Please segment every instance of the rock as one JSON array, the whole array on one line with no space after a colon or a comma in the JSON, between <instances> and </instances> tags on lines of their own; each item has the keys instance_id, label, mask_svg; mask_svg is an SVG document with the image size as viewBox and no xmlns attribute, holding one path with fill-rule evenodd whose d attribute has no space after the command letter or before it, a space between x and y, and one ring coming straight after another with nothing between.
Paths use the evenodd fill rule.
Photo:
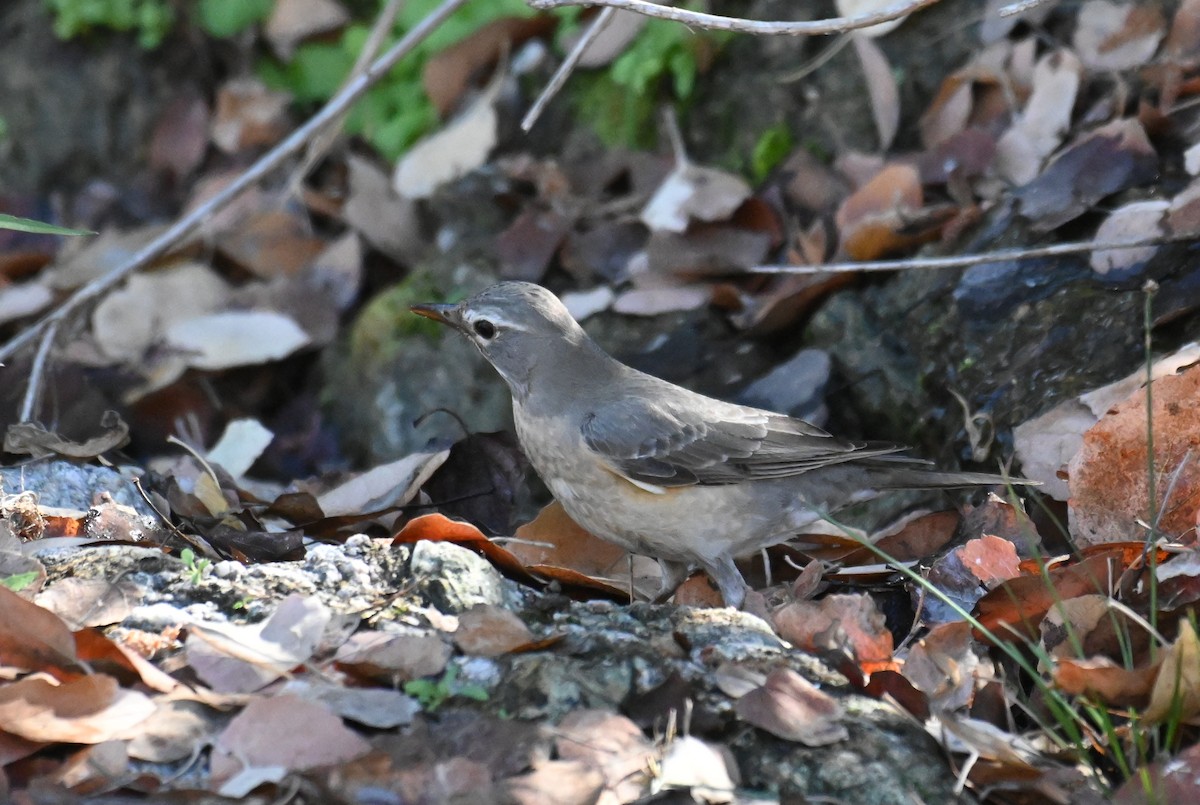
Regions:
<instances>
[{"instance_id":1,"label":"rock","mask_svg":"<svg viewBox=\"0 0 1200 805\"><path fill-rule=\"evenodd\" d=\"M828 354L820 349L802 349L791 358L748 385L739 395L737 401L744 404L789 414L821 426L829 418L824 399L825 390L829 380L832 366Z\"/></svg>"},{"instance_id":2,"label":"rock","mask_svg":"<svg viewBox=\"0 0 1200 805\"><path fill-rule=\"evenodd\" d=\"M420 541L413 547L409 570L422 595L439 611L449 613L461 613L478 604L504 605L506 598L504 579L488 561L468 549L446 542Z\"/></svg>"}]
</instances>

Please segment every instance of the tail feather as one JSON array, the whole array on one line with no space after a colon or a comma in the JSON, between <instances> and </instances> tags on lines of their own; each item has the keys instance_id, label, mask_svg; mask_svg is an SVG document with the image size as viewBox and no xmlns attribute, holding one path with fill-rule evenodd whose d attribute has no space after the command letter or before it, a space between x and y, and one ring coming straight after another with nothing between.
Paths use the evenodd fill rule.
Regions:
<instances>
[{"instance_id":1,"label":"tail feather","mask_svg":"<svg viewBox=\"0 0 1200 805\"><path fill-rule=\"evenodd\" d=\"M1038 482L1018 477L974 472L952 472L920 469L915 467L889 466L880 466L869 471L872 485L878 490L967 488L977 486L1038 485Z\"/></svg>"}]
</instances>

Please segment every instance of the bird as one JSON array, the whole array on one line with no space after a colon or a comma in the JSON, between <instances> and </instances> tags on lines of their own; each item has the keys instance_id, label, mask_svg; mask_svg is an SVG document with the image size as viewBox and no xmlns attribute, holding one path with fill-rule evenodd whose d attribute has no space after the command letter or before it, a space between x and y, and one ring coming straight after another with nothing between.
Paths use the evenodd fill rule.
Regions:
<instances>
[{"instance_id":1,"label":"bird","mask_svg":"<svg viewBox=\"0 0 1200 805\"><path fill-rule=\"evenodd\" d=\"M410 305L411 312L452 327L472 342L510 388L517 437L532 466L569 516L588 531L633 553L660 560L662 581L654 601L663 602L697 569L713 579L727 606L742 609L749 589L734 559L786 541L843 508L893 490L989 486L1024 481L985 473L938 471L928 462L901 454L903 447L891 443L847 441L799 418L708 397L627 366L605 352L584 330L552 292L532 283L505 280L454 304L434 303Z\"/></svg>"}]
</instances>

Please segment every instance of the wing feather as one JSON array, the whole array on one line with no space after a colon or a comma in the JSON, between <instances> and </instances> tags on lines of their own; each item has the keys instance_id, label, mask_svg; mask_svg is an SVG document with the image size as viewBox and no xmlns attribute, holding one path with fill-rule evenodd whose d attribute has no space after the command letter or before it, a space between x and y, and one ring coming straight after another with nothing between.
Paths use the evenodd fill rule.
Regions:
<instances>
[{"instance_id":1,"label":"wing feather","mask_svg":"<svg viewBox=\"0 0 1200 805\"><path fill-rule=\"evenodd\" d=\"M584 417L581 427L584 443L617 472L633 481L661 486L720 485L752 480L789 477L850 460L888 455L903 448L894 445L854 443L837 439L808 422L767 411L725 403L672 388L667 402L650 402L644 397L631 397L599 405Z\"/></svg>"}]
</instances>

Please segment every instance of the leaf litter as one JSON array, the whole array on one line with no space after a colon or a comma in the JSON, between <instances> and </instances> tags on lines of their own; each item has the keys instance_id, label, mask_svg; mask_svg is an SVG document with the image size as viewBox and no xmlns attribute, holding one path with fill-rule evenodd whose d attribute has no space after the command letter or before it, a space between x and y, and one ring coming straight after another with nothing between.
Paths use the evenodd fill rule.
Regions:
<instances>
[{"instance_id":1,"label":"leaf litter","mask_svg":"<svg viewBox=\"0 0 1200 805\"><path fill-rule=\"evenodd\" d=\"M843 284L746 276L761 261L817 267L832 254L862 260L946 245L1006 201L1035 233L1096 226L1090 267L1107 282L1139 280L1166 249L1112 250L1113 241L1193 231L1195 189L1180 181L1153 183L1180 149L1104 82L1112 71L1140 74L1163 116L1195 91L1197 4L1185 1L1169 23L1159 10L1096 0L1057 14L1070 50L988 17L988 45L950 75L924 110L901 110L882 25L856 36L880 150L818 160L798 148L757 189L728 167L612 152L600 160L515 154L502 124L512 46L546 39L551 23L505 19L444 52L423 77L441 114L460 113L394 166L341 151L293 197L257 190L207 224L204 234L100 300L62 360L115 375L116 398L191 428L193 456L172 463L171 478L144 477L145 498L181 532L142 532L136 516L59 515L49 506L4 509L6 523L30 542L98 534L174 561L176 589L292 561L315 561L327 547L403 546L435 542L464 546L524 585L604 606L655 590L657 569L585 534L552 506L522 527L521 461L508 443L475 435L351 471L323 458L320 429L281 431L271 421L281 388L291 395L361 300L432 252L422 205L490 170L512 215L488 237L502 273L539 282L562 269L595 292L583 309L650 316L723 306L730 326L759 336L787 331ZM788 571L776 552L770 570L781 573L756 604L779 638L843 671L851 687L915 715L941 744L972 759L962 779L980 789L1009 786L1061 802L1060 772L1012 726L1026 717L1000 679L1033 680L988 653L1006 644L1039 654L1045 691L1109 713L1119 742L1135 724L1184 723L1197 715L1197 641L1189 614L1200 594L1195 548L1197 514L1194 361L1184 353L1152 385L1157 500L1147 484L1145 391L1138 376L1068 401L1016 431L1023 472L1068 505L1075 555L1061 555L1018 504L990 502L976 512L924 514L890 530L805 536L790 556L815 556ZM497 595L452 613L402 604L398 620L378 619L392 604L380 595L355 634L341 634L324 598L357 577L325 568L325 589L259 606L254 623L156 620L133 601L140 587L70 576L30 548L33 603L7 589L0 718L10 780L36 777L43 743L93 747L65 758L50 780L76 792L99 790L127 772L128 758L179 760L211 745L208 789L235 796L328 766L431 799L472 791L532 800L550 791L629 802L651 791L686 788L700 801L724 802L741 779L737 762L705 740L721 730L655 741L616 710L573 707L535 753L521 742L495 747L504 760L480 760L449 739L416 764L376 760L378 730L436 730L431 701L467 702L494 664L556 651L564 636ZM284 96L237 78L205 100L181 97L162 114L149 145L150 168L188 186L193 205L231 179L230 164L284 137L292 125ZM721 668L734 720L811 748L846 743L852 718L836 696L786 666L764 667L744 657ZM94 243L68 248L6 289L5 326L21 325L54 298L127 259L154 231L109 227ZM10 423L5 449L38 455L113 456L128 435L96 413L84 438ZM262 36L285 61L303 42L338 31L348 18L341 4L278 1ZM1178 747L1172 763L1145 766L1154 787L1193 794L1176 769L1196 765L1194 748ZM693 699L695 679L653 685L652 705ZM295 438L293 473L257 478L286 439ZM675 599L702 606L720 603L704 578L693 578ZM890 623L874 585L911 602L907 623ZM865 540L947 595L949 605L862 544ZM520 729L468 710L467 731ZM147 452L146 419L130 424L137 455ZM920 146L896 122L920 114ZM255 438L218 439L240 420ZM695 649L677 629L666 653ZM481 72L498 64L492 83L472 96ZM395 688L423 681L424 700ZM1127 784L1115 796L1142 802ZM1171 134L1195 148L1187 127Z\"/></svg>"}]
</instances>

